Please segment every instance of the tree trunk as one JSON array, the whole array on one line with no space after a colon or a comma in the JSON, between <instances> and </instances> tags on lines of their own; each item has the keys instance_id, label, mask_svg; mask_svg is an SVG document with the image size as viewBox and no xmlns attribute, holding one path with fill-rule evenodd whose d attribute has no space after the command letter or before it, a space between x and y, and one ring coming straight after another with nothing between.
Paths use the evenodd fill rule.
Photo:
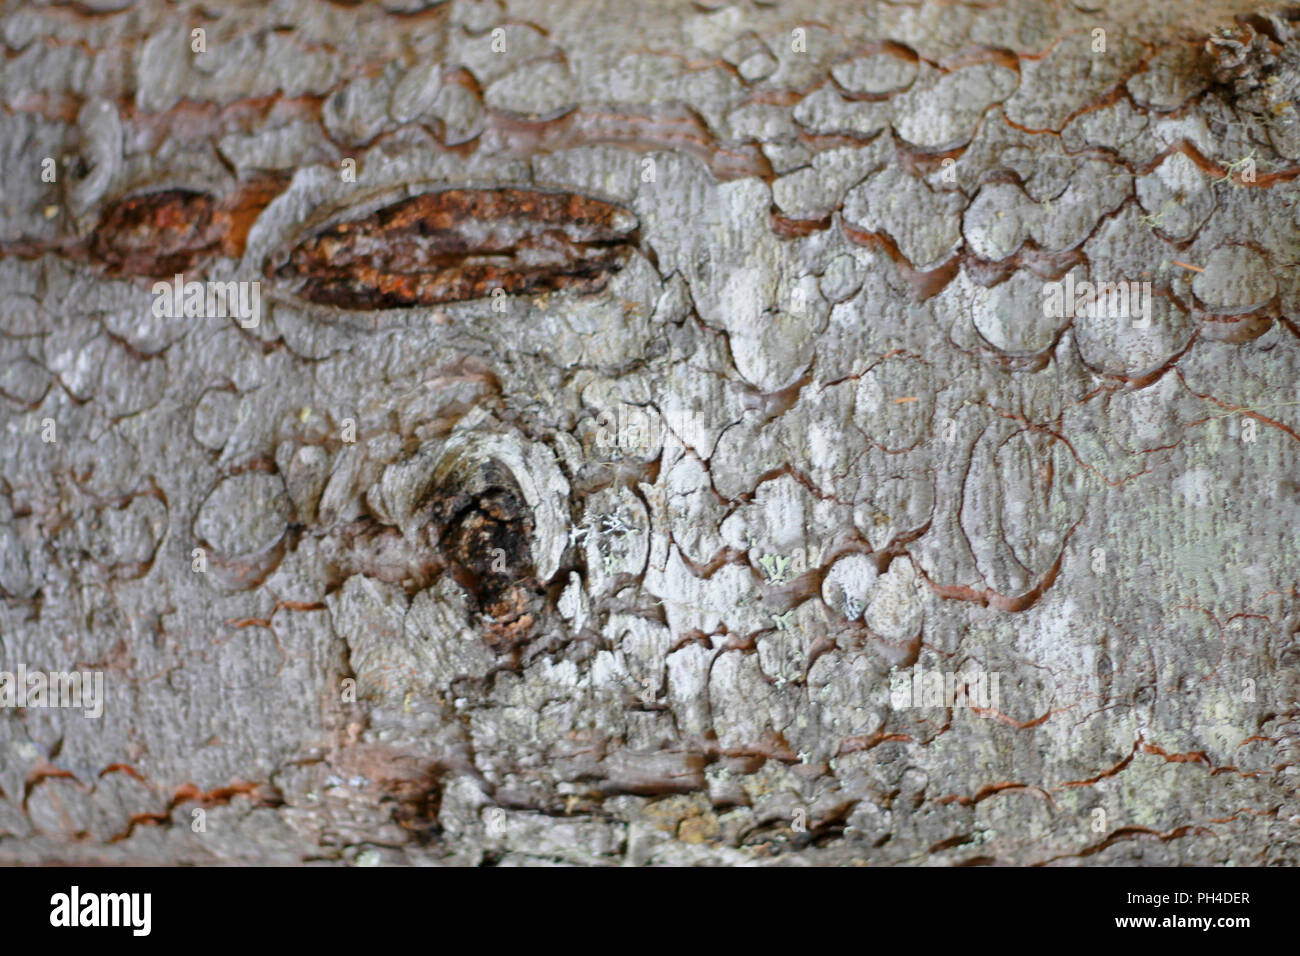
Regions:
<instances>
[{"instance_id":1,"label":"tree trunk","mask_svg":"<svg viewBox=\"0 0 1300 956\"><path fill-rule=\"evenodd\" d=\"M6 172L0 241L0 704L0 859L6 862L677 863L1297 863L1300 661L1296 526L1300 516L1300 211L1300 14L1231 2L1121 0L1100 4L558 2L117 4L5 5L1 142Z\"/></svg>"}]
</instances>

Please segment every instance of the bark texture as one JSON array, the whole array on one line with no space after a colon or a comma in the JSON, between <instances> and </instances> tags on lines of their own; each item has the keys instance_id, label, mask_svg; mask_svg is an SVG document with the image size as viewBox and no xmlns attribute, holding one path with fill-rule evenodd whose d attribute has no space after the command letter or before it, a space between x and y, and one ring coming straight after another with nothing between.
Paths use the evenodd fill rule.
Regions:
<instances>
[{"instance_id":1,"label":"bark texture","mask_svg":"<svg viewBox=\"0 0 1300 956\"><path fill-rule=\"evenodd\" d=\"M1248 864L1299 863L1300 659L1296 529L1300 511L1300 208L1300 12L1233 2L617 2L143 3L3 4L0 133L0 669L103 671L107 704L98 720L68 708L0 709L0 861L13 862ZM159 315L155 279L261 283L261 321ZM1149 323L1099 309L1047 314L1048 283L1150 282ZM899 699L897 686L918 670L999 685L978 707Z\"/></svg>"}]
</instances>

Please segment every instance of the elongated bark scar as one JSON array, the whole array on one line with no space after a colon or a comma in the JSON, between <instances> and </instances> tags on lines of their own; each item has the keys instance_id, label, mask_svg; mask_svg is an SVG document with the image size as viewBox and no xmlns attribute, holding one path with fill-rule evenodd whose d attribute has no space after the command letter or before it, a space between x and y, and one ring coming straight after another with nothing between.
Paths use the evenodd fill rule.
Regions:
<instances>
[{"instance_id":1,"label":"elongated bark scar","mask_svg":"<svg viewBox=\"0 0 1300 956\"><path fill-rule=\"evenodd\" d=\"M267 272L305 300L355 310L422 306L491 296L497 289L513 294L571 288L584 292L598 291L624 263L632 245L636 219L630 212L605 202L573 194L513 188L453 189L422 194L388 205L367 216L330 225L294 245L282 266L268 263Z\"/></svg>"},{"instance_id":2,"label":"elongated bark scar","mask_svg":"<svg viewBox=\"0 0 1300 956\"><path fill-rule=\"evenodd\" d=\"M166 277L189 268L198 260L216 251L220 244L225 225L216 214L216 204L210 195L192 190L173 189L125 198L106 209L90 241L90 254L109 268L110 272L153 277Z\"/></svg>"}]
</instances>

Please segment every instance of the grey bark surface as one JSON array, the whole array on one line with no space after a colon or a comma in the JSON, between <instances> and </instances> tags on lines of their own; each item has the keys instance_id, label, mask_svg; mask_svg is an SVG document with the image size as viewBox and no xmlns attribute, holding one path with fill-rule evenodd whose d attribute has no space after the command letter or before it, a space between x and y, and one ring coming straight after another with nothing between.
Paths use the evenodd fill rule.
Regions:
<instances>
[{"instance_id":1,"label":"grey bark surface","mask_svg":"<svg viewBox=\"0 0 1300 956\"><path fill-rule=\"evenodd\" d=\"M458 2L5 5L0 25L0 152L0 670L101 670L104 716L54 708L0 709L0 861L541 864L1296 864L1298 857L1300 372L1300 14L1233 2L962 3ZM618 265L594 283L385 309L325 305L267 266L326 222L361 218L407 195L505 186L603 199L636 221ZM262 321L156 315L154 279L262 282ZM1044 315L1044 286L1065 278L1152 283L1152 320ZM900 706L890 688L915 670L999 677L997 706ZM182 190L212 199L212 235L152 224L133 234L109 214L126 200ZM522 245L502 277L545 249Z\"/></svg>"}]
</instances>

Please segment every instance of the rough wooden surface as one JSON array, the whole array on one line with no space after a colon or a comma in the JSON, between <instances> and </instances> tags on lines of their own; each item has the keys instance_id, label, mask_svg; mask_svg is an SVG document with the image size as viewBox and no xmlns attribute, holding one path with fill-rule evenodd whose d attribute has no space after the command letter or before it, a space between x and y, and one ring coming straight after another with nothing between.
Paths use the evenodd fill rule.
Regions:
<instances>
[{"instance_id":1,"label":"rough wooden surface","mask_svg":"<svg viewBox=\"0 0 1300 956\"><path fill-rule=\"evenodd\" d=\"M102 670L108 699L99 720L65 709L0 710L0 861L456 863L1297 863L1300 656L1297 581L1300 270L1300 15L1233 2L961 3L408 2L86 3L4 5L0 70L0 421L0 669ZM1044 317L1044 283L1064 278L1151 282L1152 322ZM151 285L178 272L202 281L261 281L261 321L158 317ZM915 669L999 676L997 707L897 707L890 680Z\"/></svg>"}]
</instances>

